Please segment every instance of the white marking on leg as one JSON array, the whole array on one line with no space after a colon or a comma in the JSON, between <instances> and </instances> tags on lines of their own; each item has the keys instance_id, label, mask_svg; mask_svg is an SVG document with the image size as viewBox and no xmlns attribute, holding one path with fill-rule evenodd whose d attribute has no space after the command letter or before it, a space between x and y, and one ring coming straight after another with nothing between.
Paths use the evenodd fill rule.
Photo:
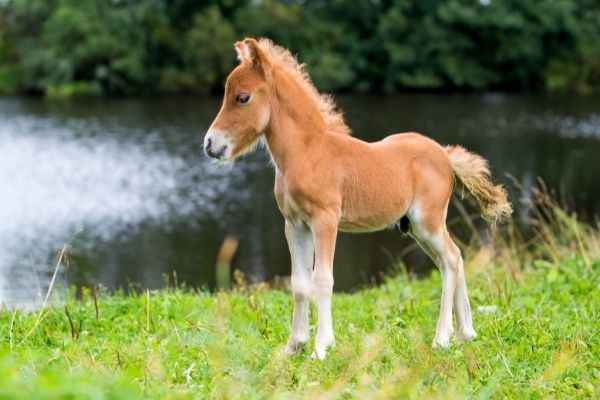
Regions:
<instances>
[{"instance_id":1,"label":"white marking on leg","mask_svg":"<svg viewBox=\"0 0 600 400\"><path fill-rule=\"evenodd\" d=\"M328 347L333 347L335 343L332 320L331 309L331 300L334 281L333 274L333 261L339 216L334 217L326 214L319 217L312 227L315 246L315 267L313 275L313 281L318 314L317 333L316 332L314 351L312 355L313 358L321 359L325 358Z\"/></svg>"},{"instance_id":2,"label":"white marking on leg","mask_svg":"<svg viewBox=\"0 0 600 400\"><path fill-rule=\"evenodd\" d=\"M288 241L292 263L292 273L291 282L294 301L294 308L290 336L285 348L287 355L294 355L301 347L307 343L309 334L309 303L313 288L311 279L314 256L314 245L312 235L307 226L300 222L293 225L286 221L286 237Z\"/></svg>"},{"instance_id":3,"label":"white marking on leg","mask_svg":"<svg viewBox=\"0 0 600 400\"><path fill-rule=\"evenodd\" d=\"M459 268L458 273L456 289L454 297L454 305L457 323L457 338L462 341L467 341L477 336L473 327L471 310L468 295L464 270L464 263L461 255L459 259L458 268Z\"/></svg>"},{"instance_id":4,"label":"white marking on leg","mask_svg":"<svg viewBox=\"0 0 600 400\"><path fill-rule=\"evenodd\" d=\"M433 343L433 347L441 347L445 348L450 346L450 340L453 333L452 314L454 299L458 276L459 269L460 251L457 246L453 243L445 228L440 232L438 246L434 249L440 258L439 266L442 276L442 296L440 308L440 316L437 324L435 337Z\"/></svg>"},{"instance_id":5,"label":"white marking on leg","mask_svg":"<svg viewBox=\"0 0 600 400\"><path fill-rule=\"evenodd\" d=\"M329 266L319 266L317 263L313 279L315 290L315 295L317 304L318 316L317 334L316 334L314 351L312 357L321 360L325 358L328 347L333 347L335 343L332 321L331 308L331 303L333 284L333 279L332 268Z\"/></svg>"},{"instance_id":6,"label":"white marking on leg","mask_svg":"<svg viewBox=\"0 0 600 400\"><path fill-rule=\"evenodd\" d=\"M437 266L442 276L442 293L440 305L440 313L436 328L436 333L433 342L433 347L449 347L453 332L452 315L454 294L456 289L458 266L458 258L455 250L455 246L451 240L444 226L440 226L437 233L428 232L421 223L421 211L417 204L413 204L409 210L409 214L411 219L411 231L418 244Z\"/></svg>"},{"instance_id":7,"label":"white marking on leg","mask_svg":"<svg viewBox=\"0 0 600 400\"><path fill-rule=\"evenodd\" d=\"M442 276L442 294L440 308L440 314L436 328L436 334L433 343L433 347L439 347L446 348L450 346L450 342L453 332L452 316L453 300L457 277L456 268L451 257L444 257L440 265Z\"/></svg>"}]
</instances>

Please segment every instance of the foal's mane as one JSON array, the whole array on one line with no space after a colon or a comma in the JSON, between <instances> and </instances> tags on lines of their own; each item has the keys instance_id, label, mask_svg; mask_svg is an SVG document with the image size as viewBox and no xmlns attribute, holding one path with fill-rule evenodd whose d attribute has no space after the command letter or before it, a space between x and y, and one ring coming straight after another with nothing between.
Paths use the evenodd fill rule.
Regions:
<instances>
[{"instance_id":1,"label":"foal's mane","mask_svg":"<svg viewBox=\"0 0 600 400\"><path fill-rule=\"evenodd\" d=\"M294 55L287 49L274 44L270 39L262 38L258 41L259 48L268 55L271 62L284 70L291 78L295 80L320 111L329 132L346 135L351 135L351 130L345 123L342 112L336 109L336 106L331 95L319 93L310 78L305 68L307 66L303 63L299 63Z\"/></svg>"}]
</instances>

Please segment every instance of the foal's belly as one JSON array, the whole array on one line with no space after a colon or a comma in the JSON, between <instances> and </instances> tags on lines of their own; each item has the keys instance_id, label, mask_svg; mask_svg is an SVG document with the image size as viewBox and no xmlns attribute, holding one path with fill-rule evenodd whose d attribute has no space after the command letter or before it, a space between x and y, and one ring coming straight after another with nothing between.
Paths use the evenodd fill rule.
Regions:
<instances>
[{"instance_id":1,"label":"foal's belly","mask_svg":"<svg viewBox=\"0 0 600 400\"><path fill-rule=\"evenodd\" d=\"M362 233L373 232L383 230L393 225L396 221L391 222L393 223L381 224L363 224L354 222L350 222L340 221L340 224L338 226L338 230L342 232L355 233Z\"/></svg>"},{"instance_id":2,"label":"foal's belly","mask_svg":"<svg viewBox=\"0 0 600 400\"><path fill-rule=\"evenodd\" d=\"M356 233L380 231L388 228L396 224L404 215L404 213L399 213L392 216L384 218L374 218L359 220L350 220L342 218L338 225L338 230L344 232Z\"/></svg>"},{"instance_id":3,"label":"foal's belly","mask_svg":"<svg viewBox=\"0 0 600 400\"><path fill-rule=\"evenodd\" d=\"M345 232L372 232L386 229L394 225L406 214L408 206L407 201L396 201L387 202L387 204L371 204L356 208L343 210L338 226L338 230Z\"/></svg>"}]
</instances>

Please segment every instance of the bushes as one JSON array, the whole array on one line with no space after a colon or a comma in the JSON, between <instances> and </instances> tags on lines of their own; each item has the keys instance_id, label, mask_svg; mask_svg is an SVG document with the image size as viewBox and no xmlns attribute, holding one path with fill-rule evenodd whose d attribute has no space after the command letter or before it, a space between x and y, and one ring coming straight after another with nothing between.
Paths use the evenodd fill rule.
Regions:
<instances>
[{"instance_id":1,"label":"bushes","mask_svg":"<svg viewBox=\"0 0 600 400\"><path fill-rule=\"evenodd\" d=\"M245 36L266 36L291 49L306 63L317 86L326 91L395 91L408 89L427 90L540 90L590 92L600 90L600 7L591 0L547 1L519 0L497 1L427 0L285 1L265 0L260 2L237 0L199 2L188 0L169 1L165 0L110 1L102 0L50 0L46 1L0 0L0 93L56 93L57 88L88 84L90 94L119 95L192 92L205 93L222 90L224 79L235 63L232 42Z\"/></svg>"},{"instance_id":2,"label":"bushes","mask_svg":"<svg viewBox=\"0 0 600 400\"><path fill-rule=\"evenodd\" d=\"M205 92L209 91L225 80L228 73L234 65L233 44L237 39L233 26L225 19L217 6L212 6L195 16L190 30L186 33L183 54L184 67L194 76L197 90Z\"/></svg>"}]
</instances>

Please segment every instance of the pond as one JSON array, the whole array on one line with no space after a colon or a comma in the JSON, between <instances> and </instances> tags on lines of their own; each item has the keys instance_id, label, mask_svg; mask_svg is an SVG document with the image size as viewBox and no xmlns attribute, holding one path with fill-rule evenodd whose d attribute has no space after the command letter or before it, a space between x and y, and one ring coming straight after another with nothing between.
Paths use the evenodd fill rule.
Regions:
<instances>
[{"instance_id":1,"label":"pond","mask_svg":"<svg viewBox=\"0 0 600 400\"><path fill-rule=\"evenodd\" d=\"M290 262L283 231L283 220L276 207L272 189L274 173L262 148L230 168L217 166L202 153L203 134L219 109L219 98L183 98L58 102L30 99L0 99L0 303L12 307L31 307L44 297L59 252L65 242L70 243L69 265L59 273L59 287L102 285L108 288L160 288L176 274L178 282L195 287L215 287L215 257L226 234L235 234L241 242L232 266L242 271L249 281L262 281L289 274ZM496 179L508 184L507 172L523 185L523 191L511 190L511 199L517 207L540 176L588 220L600 213L600 97L488 94L410 94L390 96L345 95L336 97L355 136L372 142L394 132L419 131L445 144L461 144L489 159ZM409 268L422 269L432 266L395 231L358 235L342 234L338 240L335 264L335 290L347 290L365 285L390 270L393 260L402 255Z\"/></svg>"}]
</instances>

